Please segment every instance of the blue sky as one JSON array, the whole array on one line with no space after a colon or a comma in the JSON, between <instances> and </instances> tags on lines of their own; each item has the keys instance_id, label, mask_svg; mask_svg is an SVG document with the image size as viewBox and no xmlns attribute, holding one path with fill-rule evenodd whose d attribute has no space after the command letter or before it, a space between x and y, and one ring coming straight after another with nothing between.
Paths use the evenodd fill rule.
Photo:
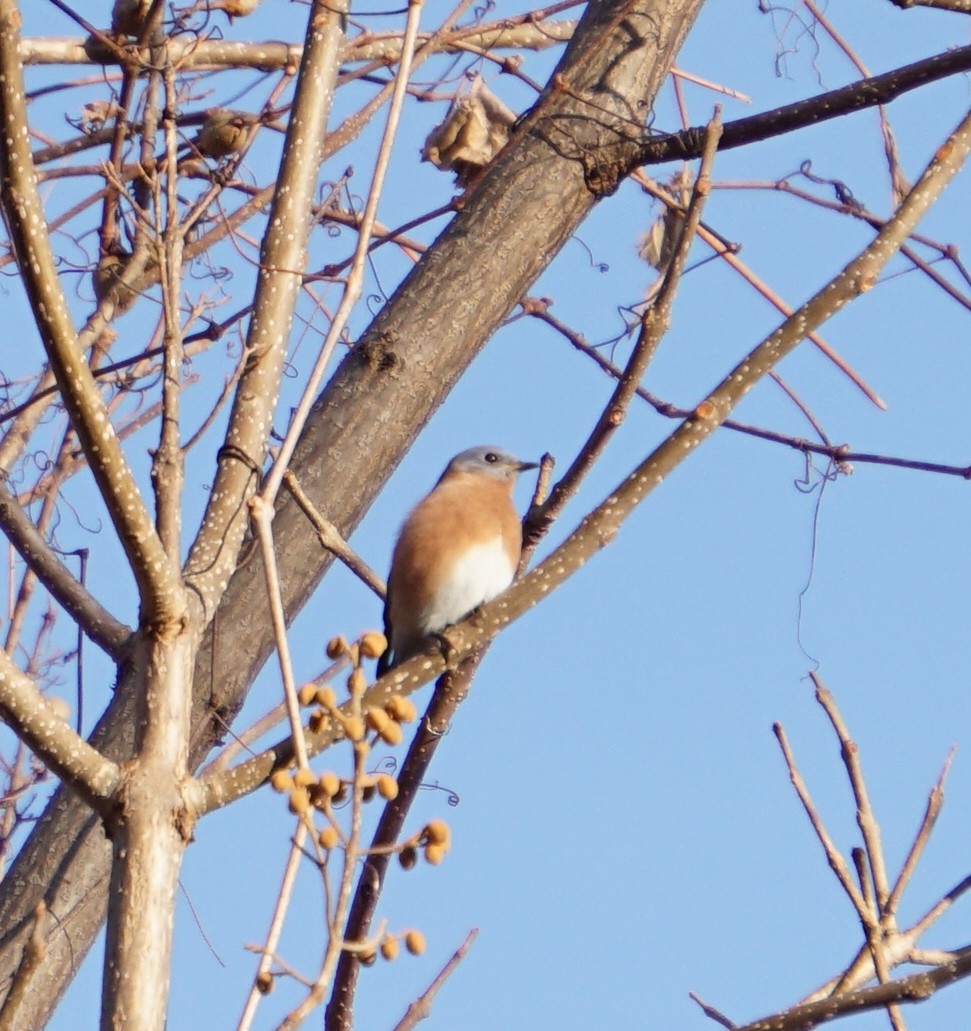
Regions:
<instances>
[{"instance_id":1,"label":"blue sky","mask_svg":"<svg viewBox=\"0 0 971 1031\"><path fill-rule=\"evenodd\" d=\"M831 874L790 786L770 726L781 720L833 839L846 855L860 838L837 746L805 674L813 667L835 694L858 744L893 876L917 828L927 795L952 745L958 745L943 814L901 910L905 924L968 873L968 581L967 482L865 464L810 494L797 488L806 464L796 451L721 431L670 477L631 518L612 545L496 642L436 759L431 777L461 799L451 808L444 790L423 792L408 826L441 816L452 825L453 848L442 866L392 875L379 912L393 928L420 927L430 943L425 956L378 964L362 974L357 1027L391 1028L474 926L481 932L470 953L439 995L428 1027L474 1031L489 1028L699 1028L711 1026L687 995L693 991L740 1023L790 1004L838 971L861 943L859 923ZM968 462L969 313L913 272L887 279L821 331L888 403L881 412L806 344L780 370L833 437L861 450L960 464ZM523 318L500 330L427 427L351 542L372 565L385 571L396 527L453 454L474 443L496 442L529 459L550 450L564 470L596 419L611 385L546 327ZM181 879L219 963L182 902L178 914L170 1029L234 1027L256 962L242 947L264 937L292 826L282 799L265 790L200 824ZM752 96L752 106L724 100L726 119L764 110L857 77L828 41L788 30L785 14L759 15L756 3L709 0L679 59L678 66ZM780 194L715 190L705 221L742 246L741 257L793 305L812 294L869 240L869 230ZM778 320L772 308L721 264L708 261L687 274L670 329L644 385L677 404L694 405ZM651 276L635 248L656 213L638 189L628 185L598 208L531 292L554 298L553 312L597 343L619 331L618 306L637 302ZM775 180L812 158L815 174L844 180L875 213L887 214L890 194L873 112L719 157L718 181ZM829 5L829 14L875 73L969 40L966 20L873 2ZM321 670L326 639L379 625L381 604L349 575L335 569L293 626L292 639L299 678ZM962 77L904 98L890 108L905 172L914 178L968 107L968 82ZM415 106L400 139L380 219L393 225L450 195L450 179L416 160L421 141L445 111L442 103ZM638 404L543 548L556 544L675 425ZM289 963L310 973L322 952L321 882L307 864L280 951ZM739 419L806 436L806 422L775 386L765 382L742 402ZM97 947L51 1026L57 1031L95 1026L101 949ZM938 240L962 243L971 197L965 173L920 228ZM910 1031L962 1026L970 999L966 985L907 1011ZM259 15L236 24L232 37L297 38L300 8L268 0ZM133 596L119 585L106 529L90 575L122 617L133 619ZM926 937L928 948L965 945L967 904L960 904ZM240 726L279 699L279 675L271 664L259 679ZM256 1027L273 1027L298 996L283 984L263 1003ZM213 453L201 450L193 459L190 510L201 508ZM321 262L345 255L349 242L319 234L313 253ZM530 99L521 86L500 78L491 87L519 111ZM713 96L685 87L693 123L709 117ZM91 711L111 681L92 657ZM389 293L404 264L389 257L378 269ZM657 108L657 128L677 128L669 95ZM345 768L349 757L340 750L316 760L315 769ZM542 81L556 55L530 57L529 73ZM888 1026L883 1014L853 1019L860 1031ZM65 519L62 543L75 547L86 535ZM294 356L299 373L312 362L313 337ZM195 363L205 377L225 356L212 354ZM71 498L96 513L79 479ZM245 297L246 270L226 288ZM145 434L135 444L139 464L152 440ZM444 8L430 3L423 22L428 27ZM779 75L776 52L792 45ZM369 321L363 306L352 332Z\"/></svg>"}]
</instances>

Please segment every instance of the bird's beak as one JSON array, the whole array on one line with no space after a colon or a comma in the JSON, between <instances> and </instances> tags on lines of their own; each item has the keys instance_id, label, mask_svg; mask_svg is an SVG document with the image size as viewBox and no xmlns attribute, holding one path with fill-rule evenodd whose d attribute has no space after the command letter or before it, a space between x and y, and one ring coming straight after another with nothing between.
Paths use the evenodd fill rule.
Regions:
<instances>
[{"instance_id":1,"label":"bird's beak","mask_svg":"<svg viewBox=\"0 0 971 1031\"><path fill-rule=\"evenodd\" d=\"M533 462L519 462L517 468L517 472L522 472L530 470L539 468L539 463Z\"/></svg>"}]
</instances>

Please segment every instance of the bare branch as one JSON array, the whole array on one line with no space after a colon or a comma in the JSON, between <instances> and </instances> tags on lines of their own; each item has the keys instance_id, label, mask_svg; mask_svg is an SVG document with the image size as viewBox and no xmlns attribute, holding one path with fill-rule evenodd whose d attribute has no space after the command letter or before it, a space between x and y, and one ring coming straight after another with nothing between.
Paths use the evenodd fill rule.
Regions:
<instances>
[{"instance_id":1,"label":"bare branch","mask_svg":"<svg viewBox=\"0 0 971 1031\"><path fill-rule=\"evenodd\" d=\"M0 479L0 527L29 567L52 595L64 608L93 642L115 659L119 659L132 631L112 615L79 583L58 557L4 483Z\"/></svg>"},{"instance_id":2,"label":"bare branch","mask_svg":"<svg viewBox=\"0 0 971 1031\"><path fill-rule=\"evenodd\" d=\"M935 81L971 70L971 46L964 46L899 68L802 101L725 124L720 149L727 150L810 126L857 111L884 104L903 94ZM659 135L635 148L629 167L662 163L675 159L683 160L700 156L703 148L705 131L702 126L676 133Z\"/></svg>"},{"instance_id":3,"label":"bare branch","mask_svg":"<svg viewBox=\"0 0 971 1031\"><path fill-rule=\"evenodd\" d=\"M421 1021L430 1016L433 1002L436 995L447 979L454 971L467 954L478 933L478 928L473 928L456 951L423 994L409 1006L405 1015L395 1027L393 1031L410 1031Z\"/></svg>"},{"instance_id":4,"label":"bare branch","mask_svg":"<svg viewBox=\"0 0 971 1031\"><path fill-rule=\"evenodd\" d=\"M96 809L103 811L120 781L121 771L117 765L104 757L75 732L55 710L29 677L17 668L6 651L0 650L0 713L5 721L34 753L60 778Z\"/></svg>"},{"instance_id":5,"label":"bare branch","mask_svg":"<svg viewBox=\"0 0 971 1031\"><path fill-rule=\"evenodd\" d=\"M971 974L971 946L954 952L955 958L928 972L923 972L884 984L794 1007L772 1016L738 1027L736 1031L805 1031L848 1014L884 1008L894 1003L920 1002L926 1000L940 988Z\"/></svg>"},{"instance_id":6,"label":"bare branch","mask_svg":"<svg viewBox=\"0 0 971 1031\"><path fill-rule=\"evenodd\" d=\"M215 39L175 41L170 51L171 60L184 69L203 70L250 68L263 71L299 65L304 48L299 44L268 41L258 43ZM570 40L577 21L532 20L529 14L492 23L454 31L436 45L437 52L454 53L472 46L485 50L522 49L542 50ZM106 48L91 47L91 42L75 38L42 37L21 39L20 54L24 65L81 65L121 63L120 55ZM400 34L370 34L344 44L340 63L377 61L389 65L398 62L402 46ZM429 34L419 34L418 43L422 45L431 38ZM578 4L556 5L560 9Z\"/></svg>"},{"instance_id":7,"label":"bare branch","mask_svg":"<svg viewBox=\"0 0 971 1031\"><path fill-rule=\"evenodd\" d=\"M309 225L305 212L311 210L329 111L333 99L346 8L340 3L318 21L311 16L292 115L289 123L278 185L274 183L273 202L260 257L261 269L246 346L250 356L236 391L225 443L220 451L218 470L207 510L185 566L187 579L211 616L236 560L246 524L243 502L255 489L260 476L267 436L276 403L287 338L303 271Z\"/></svg>"}]
</instances>

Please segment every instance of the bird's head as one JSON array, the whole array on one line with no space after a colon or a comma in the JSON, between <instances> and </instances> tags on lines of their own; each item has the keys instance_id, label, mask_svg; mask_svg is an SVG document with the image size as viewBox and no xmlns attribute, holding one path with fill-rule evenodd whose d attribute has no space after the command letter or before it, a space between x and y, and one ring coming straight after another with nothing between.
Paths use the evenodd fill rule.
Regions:
<instances>
[{"instance_id":1,"label":"bird's head","mask_svg":"<svg viewBox=\"0 0 971 1031\"><path fill-rule=\"evenodd\" d=\"M466 474L478 474L487 475L501 482L508 482L514 480L518 474L526 470L538 468L538 463L522 461L504 449L490 445L480 445L466 450L455 456L449 463L439 482L445 481L453 475Z\"/></svg>"}]
</instances>

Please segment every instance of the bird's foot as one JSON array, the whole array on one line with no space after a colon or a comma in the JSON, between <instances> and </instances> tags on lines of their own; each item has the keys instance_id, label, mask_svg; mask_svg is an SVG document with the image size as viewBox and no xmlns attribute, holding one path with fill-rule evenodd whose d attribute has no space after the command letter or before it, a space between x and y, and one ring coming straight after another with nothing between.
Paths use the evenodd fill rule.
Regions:
<instances>
[{"instance_id":1,"label":"bird's foot","mask_svg":"<svg viewBox=\"0 0 971 1031\"><path fill-rule=\"evenodd\" d=\"M438 646L447 670L452 671L456 669L458 665L459 650L455 641L450 637L449 632L453 629L450 627L446 627L441 630L433 633L430 635Z\"/></svg>"}]
</instances>

